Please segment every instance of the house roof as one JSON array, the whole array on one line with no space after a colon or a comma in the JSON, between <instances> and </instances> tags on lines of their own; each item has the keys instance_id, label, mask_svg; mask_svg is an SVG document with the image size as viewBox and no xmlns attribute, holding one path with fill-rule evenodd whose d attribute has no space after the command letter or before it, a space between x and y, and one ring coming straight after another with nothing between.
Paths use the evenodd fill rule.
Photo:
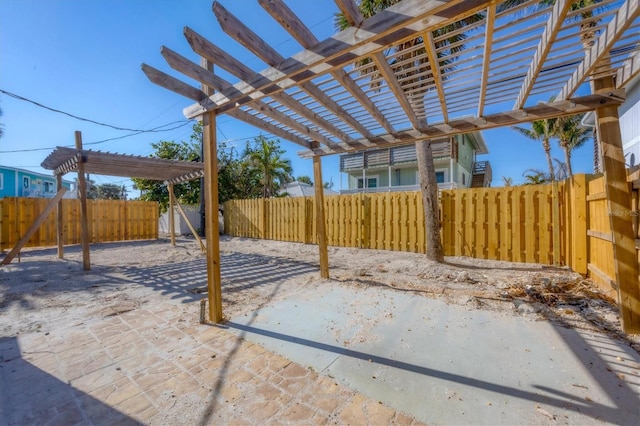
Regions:
<instances>
[{"instance_id":1,"label":"house roof","mask_svg":"<svg viewBox=\"0 0 640 426\"><path fill-rule=\"evenodd\" d=\"M184 110L186 117L193 118L210 111L231 116L303 147L302 156L316 156L398 145L593 110L603 104L618 105L624 100L624 88L640 70L639 4L637 0L604 0L586 8L572 11L572 1L558 1L546 7L536 0L505 10L499 1L458 1L404 0L367 19L362 18L354 0L335 0L352 26L320 42L302 21L280 0L259 0L260 5L280 23L304 49L287 59L216 1L212 7L221 27L227 34L269 65L258 73L189 27L183 32L195 54L192 61L163 46L161 53L168 65L198 83L196 87L146 64L141 67L151 81L197 102ZM615 88L589 95L580 95L578 90L583 83L608 76L615 77ZM199 65L200 56L240 80L233 83ZM454 33L465 34L464 49L456 49L447 42ZM585 14L588 18L590 41L585 43ZM391 48L419 38L420 42L407 44L402 51ZM446 32L441 30L462 23L461 29ZM558 100L542 104L537 102L553 96ZM215 94L209 95L199 85L213 89Z\"/></svg>"},{"instance_id":2,"label":"house roof","mask_svg":"<svg viewBox=\"0 0 640 426\"><path fill-rule=\"evenodd\" d=\"M53 176L24 169L8 166L0 165L0 169L2 169L21 172L27 174L40 176L51 179L53 178ZM63 179L63 182L69 184L73 184L73 181Z\"/></svg>"},{"instance_id":3,"label":"house roof","mask_svg":"<svg viewBox=\"0 0 640 426\"><path fill-rule=\"evenodd\" d=\"M479 154L486 154L489 152L485 141L484 137L481 132L474 132L467 135L469 136L469 137L476 148L476 153Z\"/></svg>"},{"instance_id":4,"label":"house roof","mask_svg":"<svg viewBox=\"0 0 640 426\"><path fill-rule=\"evenodd\" d=\"M284 188L279 191L279 194L287 193L290 197L301 197L299 196L313 197L315 194L315 188L311 185L299 181L295 181L286 184ZM324 188L324 195L339 195L339 193L330 189Z\"/></svg>"},{"instance_id":5,"label":"house roof","mask_svg":"<svg viewBox=\"0 0 640 426\"><path fill-rule=\"evenodd\" d=\"M41 164L43 168L53 170L55 174L64 174L78 169L78 164L81 159L84 164L84 169L86 173L114 176L131 177L164 181L168 183L178 183L197 178L203 175L204 163L161 159L103 152L62 147L57 147Z\"/></svg>"}]
</instances>

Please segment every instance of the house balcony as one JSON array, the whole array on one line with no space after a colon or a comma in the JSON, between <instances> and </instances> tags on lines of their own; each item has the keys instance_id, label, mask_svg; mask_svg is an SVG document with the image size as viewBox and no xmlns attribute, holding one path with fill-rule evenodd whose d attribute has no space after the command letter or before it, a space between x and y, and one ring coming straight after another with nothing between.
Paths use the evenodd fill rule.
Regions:
<instances>
[{"instance_id":1,"label":"house balcony","mask_svg":"<svg viewBox=\"0 0 640 426\"><path fill-rule=\"evenodd\" d=\"M340 195L363 193L374 193L391 192L412 191L416 191L420 190L420 185L402 185L400 186L385 186L369 188L364 188L350 189L340 190ZM438 190L447 190L459 188L455 182L445 182L443 183L438 183Z\"/></svg>"}]
</instances>

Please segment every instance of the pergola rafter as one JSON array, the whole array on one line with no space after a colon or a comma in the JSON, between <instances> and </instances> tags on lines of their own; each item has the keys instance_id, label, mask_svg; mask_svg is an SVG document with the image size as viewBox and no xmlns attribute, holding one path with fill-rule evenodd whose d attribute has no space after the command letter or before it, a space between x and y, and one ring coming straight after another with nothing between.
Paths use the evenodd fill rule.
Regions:
<instances>
[{"instance_id":1,"label":"pergola rafter","mask_svg":"<svg viewBox=\"0 0 640 426\"><path fill-rule=\"evenodd\" d=\"M530 0L510 9L497 0L404 0L364 20L354 0L334 0L351 26L320 42L305 24L280 0L258 0L261 6L300 44L303 50L287 59L216 1L211 8L223 30L269 66L258 73L188 27L183 31L192 51L241 80L233 83L164 47L162 53L169 65L184 75L216 91L212 94L145 64L142 69L151 81L197 102L183 110L187 118L202 117L211 154L215 152L215 116L226 114L304 147L299 155L313 158L317 181L321 181L319 162L324 155L405 144L595 110L610 120L617 120L616 109L625 99L625 86L640 73L640 0L603 0L596 5L574 11L571 0L559 0L551 6L542 6L538 0ZM637 302L625 305L625 322L640 330L640 297L629 281L634 269L619 268L616 260L618 287ZM611 130L610 121L597 124L607 127L607 167L625 167L615 152L621 145L619 133ZM624 205L622 174L605 173L612 206ZM615 236L631 230L630 220L611 221ZM216 184L215 174L205 172L207 184ZM629 249L627 241L615 239L615 247ZM586 81L598 90L588 95ZM555 102L538 103L554 96ZM465 36L451 44L454 35Z\"/></svg>"}]
</instances>

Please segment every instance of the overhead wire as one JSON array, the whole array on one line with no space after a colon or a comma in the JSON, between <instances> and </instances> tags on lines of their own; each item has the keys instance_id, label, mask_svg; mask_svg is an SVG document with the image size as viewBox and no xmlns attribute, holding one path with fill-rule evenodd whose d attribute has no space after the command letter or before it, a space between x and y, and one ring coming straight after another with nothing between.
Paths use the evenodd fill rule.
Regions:
<instances>
[{"instance_id":1,"label":"overhead wire","mask_svg":"<svg viewBox=\"0 0 640 426\"><path fill-rule=\"evenodd\" d=\"M83 117L71 113L47 106L35 101L2 89L0 89L0 92L10 97L30 103L47 110L68 116L75 119L110 128L121 131L126 131L140 133L154 133L161 132L172 129L163 130L161 128L172 124L181 123L188 120L183 120L170 123L150 129L135 129L117 126Z\"/></svg>"}]
</instances>

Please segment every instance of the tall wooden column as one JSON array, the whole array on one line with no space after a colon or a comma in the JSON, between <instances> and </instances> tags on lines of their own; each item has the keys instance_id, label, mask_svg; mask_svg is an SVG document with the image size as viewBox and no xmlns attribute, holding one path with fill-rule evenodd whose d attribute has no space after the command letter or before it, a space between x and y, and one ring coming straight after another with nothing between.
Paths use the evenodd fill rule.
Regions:
<instances>
[{"instance_id":1,"label":"tall wooden column","mask_svg":"<svg viewBox=\"0 0 640 426\"><path fill-rule=\"evenodd\" d=\"M175 247L175 224L174 203L174 199L173 184L169 184L167 185L169 196L169 213L168 217L169 223L169 229L170 235L171 245Z\"/></svg>"},{"instance_id":2,"label":"tall wooden column","mask_svg":"<svg viewBox=\"0 0 640 426\"><path fill-rule=\"evenodd\" d=\"M63 206L62 199L60 199L57 205L56 216L57 242L58 250L57 248L58 258L63 259L64 257L64 231L63 210ZM56 175L57 188L57 192L60 192L63 186L62 183L62 177L61 173Z\"/></svg>"},{"instance_id":3,"label":"tall wooden column","mask_svg":"<svg viewBox=\"0 0 640 426\"><path fill-rule=\"evenodd\" d=\"M78 193L80 198L81 210L81 240L83 255L83 270L90 270L90 252L89 248L90 236L88 222L87 195L84 166L84 158L81 157L78 162ZM75 145L77 150L82 150L82 136L80 131L75 131Z\"/></svg>"},{"instance_id":4,"label":"tall wooden column","mask_svg":"<svg viewBox=\"0 0 640 426\"><path fill-rule=\"evenodd\" d=\"M313 156L313 162L314 176L316 224L317 238L319 248L320 266L321 277L327 279L329 278L329 272L328 253L326 232L325 219L324 196L321 163L321 156ZM319 144L315 143L313 144L316 146Z\"/></svg>"},{"instance_id":5,"label":"tall wooden column","mask_svg":"<svg viewBox=\"0 0 640 426\"><path fill-rule=\"evenodd\" d=\"M631 197L624 158L617 106L610 106L606 105L596 109L597 121L597 130L601 145L608 213L612 237L615 271L618 288L618 301L622 326L625 333L640 333L640 281L638 277L638 260L633 233ZM595 80L593 84L594 91L614 89L615 85L611 76Z\"/></svg>"},{"instance_id":6,"label":"tall wooden column","mask_svg":"<svg viewBox=\"0 0 640 426\"><path fill-rule=\"evenodd\" d=\"M209 310L209 320L218 323L223 321L221 294L220 254L219 245L218 198L217 150L216 141L216 113L212 111L203 115L203 148L204 178L205 186L201 190L205 191L206 242L207 246L207 279Z\"/></svg>"}]
</instances>

